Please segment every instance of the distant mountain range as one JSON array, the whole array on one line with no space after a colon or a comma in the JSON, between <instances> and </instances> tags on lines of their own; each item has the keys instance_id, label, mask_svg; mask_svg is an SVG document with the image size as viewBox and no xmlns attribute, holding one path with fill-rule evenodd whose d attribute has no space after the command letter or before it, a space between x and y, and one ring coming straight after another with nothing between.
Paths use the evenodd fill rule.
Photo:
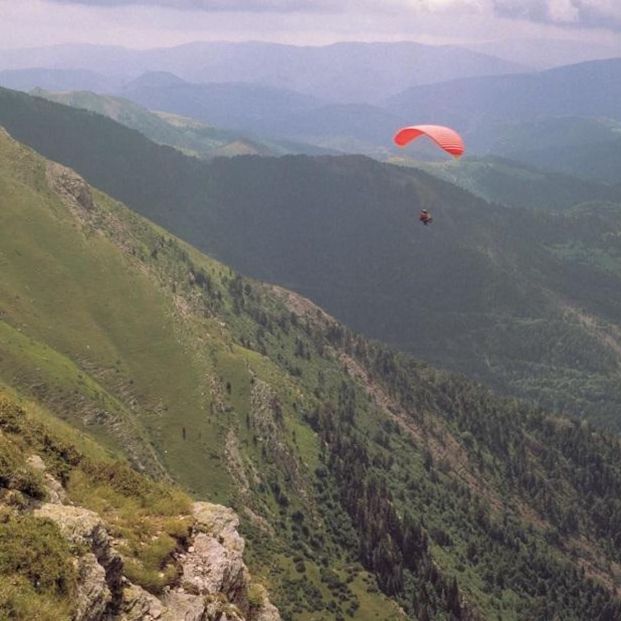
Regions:
<instances>
[{"instance_id":1,"label":"distant mountain range","mask_svg":"<svg viewBox=\"0 0 621 621\"><path fill-rule=\"evenodd\" d=\"M99 93L114 92L121 88L124 82L122 78L109 77L92 71L80 69L63 69L31 68L29 69L0 71L0 86L13 89L27 91L38 88L60 91L87 90Z\"/></svg>"},{"instance_id":2,"label":"distant mountain range","mask_svg":"<svg viewBox=\"0 0 621 621\"><path fill-rule=\"evenodd\" d=\"M245 135L231 130L223 130L190 118L163 112L152 112L125 98L106 95L99 95L88 91L54 92L34 89L31 94L51 101L101 114L140 132L157 143L172 146L187 154L205 158L240 155L281 155L290 153L325 154L326 150L300 143L259 140L250 133Z\"/></svg>"},{"instance_id":3,"label":"distant mountain range","mask_svg":"<svg viewBox=\"0 0 621 621\"><path fill-rule=\"evenodd\" d=\"M465 132L474 133L489 123L504 121L531 121L545 117L580 116L605 117L621 120L621 107L618 102L621 95L621 58L589 62L557 68L538 73L469 78L411 88L386 100L385 107L396 113L403 114L409 111L419 118L431 119L435 122L456 125Z\"/></svg>"},{"instance_id":4,"label":"distant mountain range","mask_svg":"<svg viewBox=\"0 0 621 621\"><path fill-rule=\"evenodd\" d=\"M400 43L342 43L326 46L308 47L263 43L194 43L171 48L140 50L88 45L68 45L22 50L4 50L0 59L0 69L29 69L33 67L46 67L54 69L85 69L111 76L130 78L151 71L166 71L192 82L245 82L267 87L292 90L328 101L367 103L377 101L411 86L466 76L489 75L524 71L524 66L454 46L436 46L404 42Z\"/></svg>"},{"instance_id":5,"label":"distant mountain range","mask_svg":"<svg viewBox=\"0 0 621 621\"><path fill-rule=\"evenodd\" d=\"M222 127L256 134L263 139L286 139L344 152L361 152L385 155L390 148L390 140L395 129L406 121L405 117L368 104L332 104L292 91L244 83L196 84L181 81L170 74L157 73L144 75L122 88L123 96L147 108L179 114Z\"/></svg>"},{"instance_id":6,"label":"distant mountain range","mask_svg":"<svg viewBox=\"0 0 621 621\"><path fill-rule=\"evenodd\" d=\"M313 48L250 43L246 44L193 44L170 49L139 51L93 46L67 46L2 54L5 66L45 60L53 69L0 71L0 84L21 89L42 85L50 91L85 90L125 97L148 109L188 117L248 138L257 144L295 144L273 151L361 153L384 159L398 154L390 141L397 126L421 121L455 126L466 138L468 153L498 155L560 172L613 183L618 179L619 136L610 122L620 119L621 59L596 60L537 72L524 72L522 66L499 64L491 57L457 53L454 47L422 46L418 44L343 44ZM407 156L442 159L441 153L425 147L423 141L408 148ZM267 153L248 144L224 150L233 153ZM370 77L377 70L387 84ZM347 81L353 76L357 90ZM564 148L574 136L571 149Z\"/></svg>"},{"instance_id":7,"label":"distant mountain range","mask_svg":"<svg viewBox=\"0 0 621 621\"><path fill-rule=\"evenodd\" d=\"M604 41L598 42L590 41L586 45L584 41L565 39L553 39L546 37L519 39L507 38L466 45L469 49L513 62L526 65L538 70L595 60L607 59L621 56L621 46L608 43Z\"/></svg>"},{"instance_id":8,"label":"distant mountain range","mask_svg":"<svg viewBox=\"0 0 621 621\"><path fill-rule=\"evenodd\" d=\"M125 85L121 92L123 96L149 109L174 113L193 118L206 123L230 129L250 129L257 132L268 131L282 123L284 127L289 127L285 119L289 117L307 113L326 104L321 101L294 91L248 83L216 83L202 84L188 83L168 74L157 73L145 75ZM281 137L289 132L281 131Z\"/></svg>"},{"instance_id":9,"label":"distant mountain range","mask_svg":"<svg viewBox=\"0 0 621 621\"><path fill-rule=\"evenodd\" d=\"M411 88L386 100L382 106L363 104L331 104L288 91L240 84L190 84L168 74L145 75L123 90L124 95L148 108L165 110L213 122L221 126L254 131L264 136L276 136L347 152L356 152L383 157L398 152L391 144L392 135L397 126L421 120L454 126L465 135L469 152L498 154L529 162L528 152L546 147L554 149L571 141L578 149L597 140L582 126L589 125L608 141L616 138L611 125L587 118L621 119L621 58L580 64L537 73L470 78ZM416 144L406 152L415 154L420 151ZM558 169L566 172L578 172L570 166ZM538 163L556 170L547 164L543 154ZM532 144L538 134L541 145ZM545 133L537 125L546 124Z\"/></svg>"}]
</instances>

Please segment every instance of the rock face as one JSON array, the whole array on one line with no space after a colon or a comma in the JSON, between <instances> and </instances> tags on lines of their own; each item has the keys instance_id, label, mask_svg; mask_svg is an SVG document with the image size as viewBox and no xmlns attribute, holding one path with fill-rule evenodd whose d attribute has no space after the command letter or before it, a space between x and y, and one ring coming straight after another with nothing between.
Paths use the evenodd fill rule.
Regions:
<instances>
[{"instance_id":1,"label":"rock face","mask_svg":"<svg viewBox=\"0 0 621 621\"><path fill-rule=\"evenodd\" d=\"M78 610L74 621L89 621L102 618L108 609L114 608L121 596L122 584L122 561L120 556L112 549L110 537L102 520L96 513L81 507L47 503L34 510L35 517L48 519L56 523L64 537L75 547L90 550L77 558L78 577L77 606Z\"/></svg>"},{"instance_id":2,"label":"rock face","mask_svg":"<svg viewBox=\"0 0 621 621\"><path fill-rule=\"evenodd\" d=\"M185 553L179 555L178 559L181 570L180 585L178 589L167 592L162 600L167 609L163 616L163 621L173 621L180 619L187 621L239 621L259 619L263 621L281 621L278 611L269 601L266 590L259 586L259 602L251 606L249 600L251 581L249 572L243 560L244 541L238 532L239 518L230 508L197 501L193 509L195 524L191 544Z\"/></svg>"},{"instance_id":3,"label":"rock face","mask_svg":"<svg viewBox=\"0 0 621 621\"><path fill-rule=\"evenodd\" d=\"M138 586L128 582L123 592L123 599L119 613L116 618L120 621L157 621L161 620L165 609L161 601Z\"/></svg>"},{"instance_id":4,"label":"rock face","mask_svg":"<svg viewBox=\"0 0 621 621\"><path fill-rule=\"evenodd\" d=\"M71 169L54 162L49 162L47 169L47 177L52 189L58 193L76 208L91 211L95 208L90 187L76 172Z\"/></svg>"},{"instance_id":5,"label":"rock face","mask_svg":"<svg viewBox=\"0 0 621 621\"><path fill-rule=\"evenodd\" d=\"M176 587L166 589L159 599L123 577L123 560L116 551L105 524L96 512L67 503L67 496L60 483L45 471L45 465L39 456L31 456L29 465L43 473L51 502L44 503L33 510L33 516L53 521L70 544L82 553L75 559L78 573L77 611L73 621L280 621L278 610L269 600L266 589L260 585L251 583L251 577L243 559L245 542L238 532L239 518L231 508L197 501L193 507L194 525L187 549L177 554L176 559L179 569L179 581Z\"/></svg>"},{"instance_id":6,"label":"rock face","mask_svg":"<svg viewBox=\"0 0 621 621\"><path fill-rule=\"evenodd\" d=\"M194 504L194 514L196 521L194 540L187 553L180 558L182 569L181 585L188 592L203 595L224 594L230 602L244 610L248 608L247 593L249 574L243 560L244 540L238 533L239 519L231 509L222 506L199 502Z\"/></svg>"}]
</instances>

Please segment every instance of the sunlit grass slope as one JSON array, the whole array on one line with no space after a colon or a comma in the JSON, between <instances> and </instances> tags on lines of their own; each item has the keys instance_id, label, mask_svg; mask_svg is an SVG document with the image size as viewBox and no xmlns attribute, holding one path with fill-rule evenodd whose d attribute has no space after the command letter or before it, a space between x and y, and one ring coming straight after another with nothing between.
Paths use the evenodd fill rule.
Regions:
<instances>
[{"instance_id":1,"label":"sunlit grass slope","mask_svg":"<svg viewBox=\"0 0 621 621\"><path fill-rule=\"evenodd\" d=\"M188 536L191 523L191 500L186 494L164 483L158 483L135 472L122 460L67 424L61 423L35 402L18 397L12 390L0 389L0 619L62 621L75 618L79 576L76 561L85 551L64 537L56 524L33 513L33 508L49 499L48 481L31 460L36 457L46 468L46 473L62 483L65 503L94 511L114 537L124 565L124 572L137 584L155 593L174 581L177 574L172 554Z\"/></svg>"},{"instance_id":2,"label":"sunlit grass slope","mask_svg":"<svg viewBox=\"0 0 621 621\"><path fill-rule=\"evenodd\" d=\"M125 455L134 466L163 481L170 477L194 496L233 505L241 515L251 569L269 588L285 619L428 619L614 619L621 611L618 595L620 548L621 449L618 441L572 421L553 418L514 401L500 400L472 382L441 372L354 335L307 300L281 289L245 279L91 188L72 171L47 161L3 134L0 138L0 380L12 394L103 444L104 455ZM88 506L100 506L90 471L71 480L67 489ZM149 566L135 573L149 581Z\"/></svg>"},{"instance_id":3,"label":"sunlit grass slope","mask_svg":"<svg viewBox=\"0 0 621 621\"><path fill-rule=\"evenodd\" d=\"M2 277L0 284L0 382L104 443L114 453L127 455L135 466L158 478L174 478L198 497L233 504L250 491L245 469L255 460L250 473L267 492L271 476L290 480L282 486L298 485L312 495L311 470L305 470L319 464L319 443L314 433L289 417L302 392L293 377L266 357L241 345L239 334L255 334L261 323L235 313L232 291L249 287L227 268L209 260L100 193L93 192L69 170L47 163L3 134L0 139L0 238ZM276 548L277 575L298 575L286 557L293 551L288 530L265 544ZM386 606L380 593L365 594L360 584L349 593L346 605L359 591L376 619L394 616L397 608ZM329 594L316 571L315 608ZM258 497L259 507L278 516L279 502ZM282 342L283 356L294 360L294 339ZM268 447L257 446L257 434L248 427L259 424ZM276 425L272 419L274 409L290 413ZM302 496L290 504L298 510L310 501ZM299 445L288 442L296 431ZM76 483L87 496L89 487ZM363 570L354 564L354 577ZM368 618L362 608L356 615Z\"/></svg>"}]
</instances>

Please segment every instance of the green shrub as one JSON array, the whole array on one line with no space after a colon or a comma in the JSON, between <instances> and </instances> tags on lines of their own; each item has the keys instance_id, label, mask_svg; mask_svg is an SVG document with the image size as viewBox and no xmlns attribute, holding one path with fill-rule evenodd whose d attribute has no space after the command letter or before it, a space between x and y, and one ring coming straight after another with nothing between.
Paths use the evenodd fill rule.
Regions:
<instances>
[{"instance_id":1,"label":"green shrub","mask_svg":"<svg viewBox=\"0 0 621 621\"><path fill-rule=\"evenodd\" d=\"M165 587L175 582L178 576L178 570L172 561L172 556L177 546L177 542L167 534L163 534L147 543L135 543L132 550L127 550L125 565L125 573L129 579L149 591L157 594Z\"/></svg>"},{"instance_id":2,"label":"green shrub","mask_svg":"<svg viewBox=\"0 0 621 621\"><path fill-rule=\"evenodd\" d=\"M68 545L60 533L56 525L51 522L27 516L10 517L0 525L0 574L20 574L28 578L37 589L65 595L71 594L75 586L75 574Z\"/></svg>"},{"instance_id":3,"label":"green shrub","mask_svg":"<svg viewBox=\"0 0 621 621\"><path fill-rule=\"evenodd\" d=\"M263 589L259 584L254 583L249 586L247 597L250 608L258 609L262 606L264 599L264 594Z\"/></svg>"},{"instance_id":4,"label":"green shrub","mask_svg":"<svg viewBox=\"0 0 621 621\"><path fill-rule=\"evenodd\" d=\"M170 565L164 569L155 569L145 566L140 560L132 559L126 559L124 566L124 573L130 581L140 586L151 593L157 595L166 587L174 583L178 576L177 567Z\"/></svg>"},{"instance_id":5,"label":"green shrub","mask_svg":"<svg viewBox=\"0 0 621 621\"><path fill-rule=\"evenodd\" d=\"M45 594L37 593L31 583L21 575L11 575L9 576L0 576L0 620L27 620L48 621L67 621L73 617L69 599L58 599Z\"/></svg>"}]
</instances>

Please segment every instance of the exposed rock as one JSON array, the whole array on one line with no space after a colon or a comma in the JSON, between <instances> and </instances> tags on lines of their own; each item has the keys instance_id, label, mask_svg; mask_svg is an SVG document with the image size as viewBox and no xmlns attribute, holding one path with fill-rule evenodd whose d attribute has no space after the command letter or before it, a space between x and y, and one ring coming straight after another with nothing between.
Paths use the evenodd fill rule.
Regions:
<instances>
[{"instance_id":1,"label":"exposed rock","mask_svg":"<svg viewBox=\"0 0 621 621\"><path fill-rule=\"evenodd\" d=\"M37 455L31 455L27 461L30 467L38 471L43 473L46 490L48 494L49 502L53 504L64 504L68 502L68 497L63 487L59 481L48 473L46 471L46 466L41 457Z\"/></svg>"},{"instance_id":2,"label":"exposed rock","mask_svg":"<svg viewBox=\"0 0 621 621\"><path fill-rule=\"evenodd\" d=\"M46 502L33 511L36 517L48 519L56 523L64 537L77 549L89 548L76 559L78 572L77 611L73 621L270 621L280 621L278 610L270 603L267 592L261 585L250 584L250 576L243 559L244 541L238 532L239 518L232 509L198 501L193 508L195 523L192 538L186 552L177 556L180 572L178 587L166 589L160 599L122 577L122 559L112 548L110 537L101 519L95 512L79 507ZM44 469L44 463L33 456L30 461L30 466L40 471Z\"/></svg>"},{"instance_id":3,"label":"exposed rock","mask_svg":"<svg viewBox=\"0 0 621 621\"><path fill-rule=\"evenodd\" d=\"M197 533L193 541L192 550L180 558L182 570L181 585L187 592L203 596L221 593L232 603L244 611L248 608L247 593L249 574L243 560L244 540L238 533L239 519L234 510L222 506L199 502L194 504L194 513Z\"/></svg>"},{"instance_id":4,"label":"exposed rock","mask_svg":"<svg viewBox=\"0 0 621 621\"><path fill-rule=\"evenodd\" d=\"M205 621L207 617L205 597L193 595L182 591L180 592L173 591L164 596L163 601L166 606L166 610L161 621Z\"/></svg>"},{"instance_id":5,"label":"exposed rock","mask_svg":"<svg viewBox=\"0 0 621 621\"><path fill-rule=\"evenodd\" d=\"M164 619L163 615L165 610L163 603L158 599L140 587L129 583L124 590L120 613L117 617L118 621L159 621Z\"/></svg>"},{"instance_id":6,"label":"exposed rock","mask_svg":"<svg viewBox=\"0 0 621 621\"><path fill-rule=\"evenodd\" d=\"M78 558L77 564L78 574L77 609L74 621L88 621L101 618L112 601L113 597L106 581L106 572L93 553L87 553Z\"/></svg>"},{"instance_id":7,"label":"exposed rock","mask_svg":"<svg viewBox=\"0 0 621 621\"><path fill-rule=\"evenodd\" d=\"M249 616L253 621L280 621L281 619L278 609L270 602L267 590L262 585L254 583L251 588L252 590L251 606Z\"/></svg>"},{"instance_id":8,"label":"exposed rock","mask_svg":"<svg viewBox=\"0 0 621 621\"><path fill-rule=\"evenodd\" d=\"M74 207L90 211L94 210L94 204L91 190L89 185L76 172L71 169L54 162L49 162L47 166L47 178L51 188L61 196L66 202Z\"/></svg>"},{"instance_id":9,"label":"exposed rock","mask_svg":"<svg viewBox=\"0 0 621 621\"><path fill-rule=\"evenodd\" d=\"M193 506L193 514L197 524L196 531L208 533L211 536L222 540L223 545L240 556L243 554L245 542L238 532L239 522L239 518L233 509L226 507L205 502L196 502Z\"/></svg>"},{"instance_id":10,"label":"exposed rock","mask_svg":"<svg viewBox=\"0 0 621 621\"><path fill-rule=\"evenodd\" d=\"M35 454L29 456L27 460L28 465L34 469L41 472L45 472L46 468L45 464L41 457Z\"/></svg>"},{"instance_id":11,"label":"exposed rock","mask_svg":"<svg viewBox=\"0 0 621 621\"><path fill-rule=\"evenodd\" d=\"M107 606L115 606L121 597L122 582L122 561L119 555L112 549L109 535L100 517L92 511L79 507L45 503L33 511L35 517L48 519L56 523L64 537L76 547L87 547L92 551L78 558L79 577L77 597L77 607L80 613L74 621L91 621L100 619Z\"/></svg>"}]
</instances>

